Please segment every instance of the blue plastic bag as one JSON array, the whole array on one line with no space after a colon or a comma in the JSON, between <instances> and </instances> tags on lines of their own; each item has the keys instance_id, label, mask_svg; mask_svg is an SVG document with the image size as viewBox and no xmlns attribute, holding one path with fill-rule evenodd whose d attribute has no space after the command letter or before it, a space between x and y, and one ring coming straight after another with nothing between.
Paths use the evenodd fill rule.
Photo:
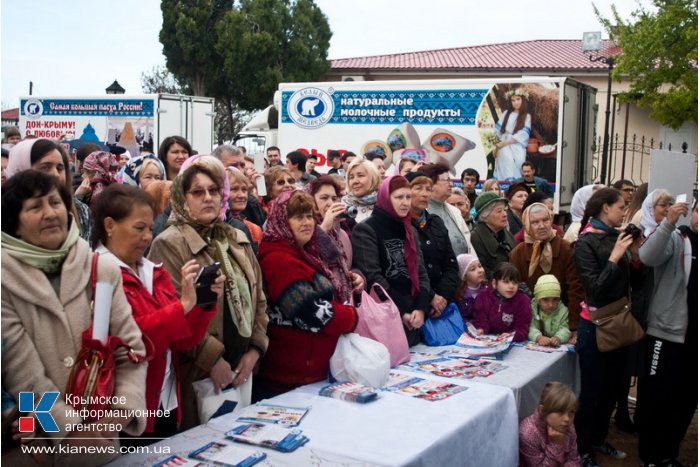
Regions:
<instances>
[{"instance_id":1,"label":"blue plastic bag","mask_svg":"<svg viewBox=\"0 0 700 467\"><path fill-rule=\"evenodd\" d=\"M423 339L427 345L432 346L452 345L457 342L462 333L466 331L466 326L458 308L456 304L453 302L447 305L440 316L436 318L430 318L426 320L422 328L421 328Z\"/></svg>"}]
</instances>

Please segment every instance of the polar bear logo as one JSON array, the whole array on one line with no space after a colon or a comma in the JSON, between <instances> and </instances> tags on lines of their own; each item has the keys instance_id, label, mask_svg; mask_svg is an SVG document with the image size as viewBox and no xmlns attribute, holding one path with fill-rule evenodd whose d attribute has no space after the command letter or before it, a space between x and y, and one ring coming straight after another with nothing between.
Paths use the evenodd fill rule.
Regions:
<instances>
[{"instance_id":1,"label":"polar bear logo","mask_svg":"<svg viewBox=\"0 0 700 467\"><path fill-rule=\"evenodd\" d=\"M38 113L40 108L38 104L34 103L33 103L28 106L28 113L34 115Z\"/></svg>"},{"instance_id":2,"label":"polar bear logo","mask_svg":"<svg viewBox=\"0 0 700 467\"><path fill-rule=\"evenodd\" d=\"M302 108L301 114L302 116L313 117L317 115L314 109L317 107L320 102L320 99L306 99L301 102L301 110Z\"/></svg>"}]
</instances>

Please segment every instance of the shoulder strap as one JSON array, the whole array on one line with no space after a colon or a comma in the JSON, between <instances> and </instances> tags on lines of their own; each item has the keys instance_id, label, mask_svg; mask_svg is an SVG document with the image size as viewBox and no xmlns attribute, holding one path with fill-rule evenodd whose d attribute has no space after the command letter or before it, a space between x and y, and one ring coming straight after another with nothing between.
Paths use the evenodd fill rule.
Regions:
<instances>
[{"instance_id":1,"label":"shoulder strap","mask_svg":"<svg viewBox=\"0 0 700 467\"><path fill-rule=\"evenodd\" d=\"M98 252L94 252L92 258L91 277L92 299L94 303L97 278L97 274L99 254Z\"/></svg>"}]
</instances>

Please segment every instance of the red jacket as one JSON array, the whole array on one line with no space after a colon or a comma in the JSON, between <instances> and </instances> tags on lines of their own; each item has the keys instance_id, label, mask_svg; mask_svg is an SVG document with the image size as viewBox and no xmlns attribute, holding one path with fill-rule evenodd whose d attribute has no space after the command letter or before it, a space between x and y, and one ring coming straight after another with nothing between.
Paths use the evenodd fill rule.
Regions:
<instances>
[{"instance_id":1,"label":"red jacket","mask_svg":"<svg viewBox=\"0 0 700 467\"><path fill-rule=\"evenodd\" d=\"M177 417L179 423L181 418L179 362L177 350L193 348L204 336L210 321L216 313L216 304L206 310L196 305L186 315L166 268L155 265L153 273L153 296L141 282L129 269L121 267L125 295L132 308L133 317L144 335L152 341L154 349L153 359L149 362L146 383L146 401L148 411L159 409L160 394L165 376L166 351L169 347L172 351L172 358L177 384L177 396L178 400ZM148 416L145 433L154 431L155 417Z\"/></svg>"},{"instance_id":2,"label":"red jacket","mask_svg":"<svg viewBox=\"0 0 700 467\"><path fill-rule=\"evenodd\" d=\"M277 392L284 392L302 385L323 380L328 377L330 358L334 352L339 336L353 331L357 325L358 317L354 307L334 301L332 287L329 280L306 262L298 249L285 242L263 242L260 247L259 260L265 280L270 306L275 306L287 323L283 324L273 316L268 326L269 346L256 379L264 388ZM320 302L332 304L333 317L316 333L298 326L312 321ZM294 325L289 321L294 317Z\"/></svg>"}]
</instances>

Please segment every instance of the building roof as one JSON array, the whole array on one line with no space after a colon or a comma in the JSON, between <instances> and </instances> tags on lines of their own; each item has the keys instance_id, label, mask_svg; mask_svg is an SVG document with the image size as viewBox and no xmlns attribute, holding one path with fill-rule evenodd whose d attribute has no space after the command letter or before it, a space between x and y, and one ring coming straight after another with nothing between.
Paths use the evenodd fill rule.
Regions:
<instances>
[{"instance_id":1,"label":"building roof","mask_svg":"<svg viewBox=\"0 0 700 467\"><path fill-rule=\"evenodd\" d=\"M582 40L532 40L525 41L413 52L385 55L359 57L331 60L331 71L363 70L372 71L386 70L399 71L456 71L460 70L481 71L513 70L538 72L547 71L558 71L607 72L607 64L590 61L587 54L581 51ZM608 40L602 40L600 55L615 55L621 53L621 49Z\"/></svg>"},{"instance_id":2,"label":"building roof","mask_svg":"<svg viewBox=\"0 0 700 467\"><path fill-rule=\"evenodd\" d=\"M12 108L14 109L9 109L1 111L1 118L3 121L6 120L19 120L19 108Z\"/></svg>"}]
</instances>

